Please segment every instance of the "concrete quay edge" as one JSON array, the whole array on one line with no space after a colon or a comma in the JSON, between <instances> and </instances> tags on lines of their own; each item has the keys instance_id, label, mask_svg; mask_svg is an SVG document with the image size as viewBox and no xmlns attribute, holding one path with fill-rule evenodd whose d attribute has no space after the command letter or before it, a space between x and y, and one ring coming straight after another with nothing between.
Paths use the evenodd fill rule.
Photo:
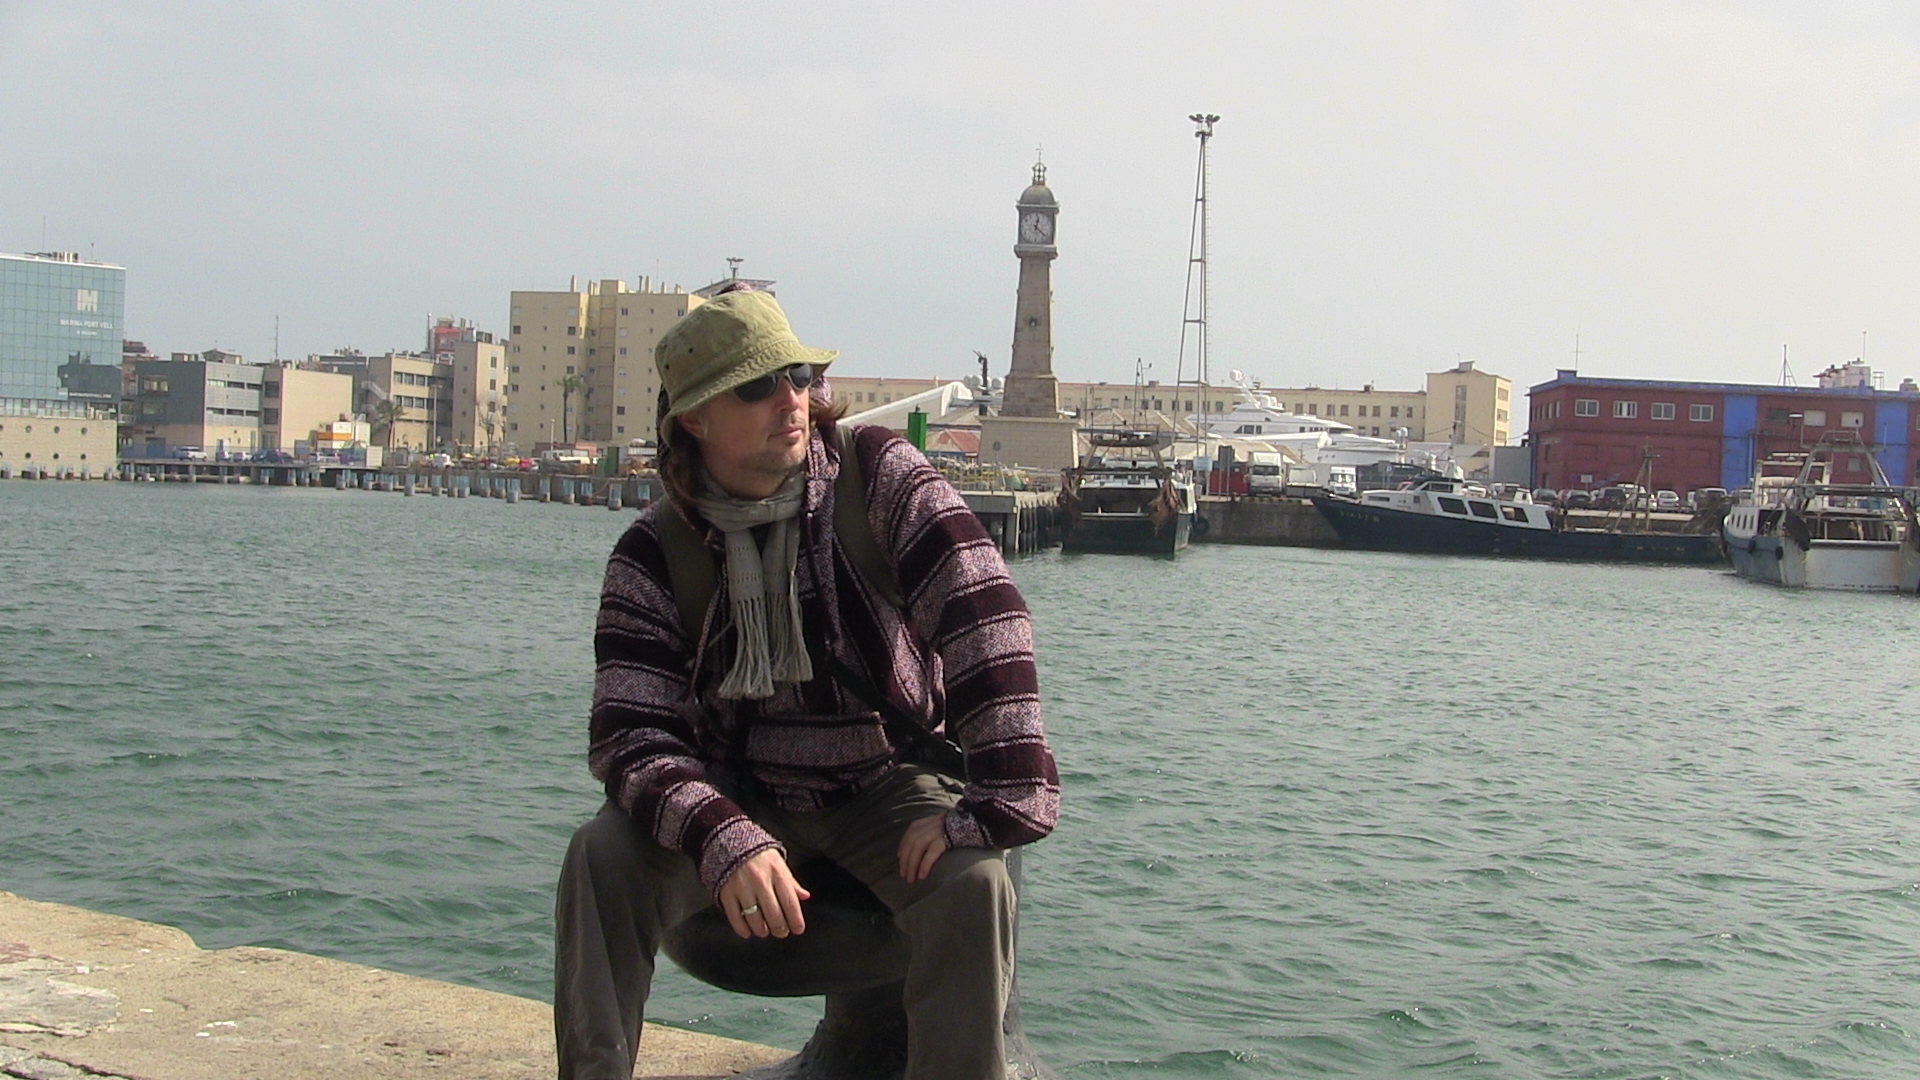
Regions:
<instances>
[{"instance_id":1,"label":"concrete quay edge","mask_svg":"<svg viewBox=\"0 0 1920 1080\"><path fill-rule=\"evenodd\" d=\"M382 1080L439 1076L464 1080L530 1080L555 1076L551 1006L541 1002L294 952L252 946L203 951L180 929L0 892L0 1075L45 1080L86 1077L134 1080ZM634 1075L652 1080L688 1080L727 1077L789 1057L792 1051L648 1024Z\"/></svg>"}]
</instances>

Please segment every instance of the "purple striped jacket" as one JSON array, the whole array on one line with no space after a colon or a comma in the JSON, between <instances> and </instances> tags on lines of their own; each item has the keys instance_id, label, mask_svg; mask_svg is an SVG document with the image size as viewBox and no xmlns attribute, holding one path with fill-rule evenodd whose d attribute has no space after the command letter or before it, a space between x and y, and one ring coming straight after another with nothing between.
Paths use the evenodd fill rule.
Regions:
<instances>
[{"instance_id":1,"label":"purple striped jacket","mask_svg":"<svg viewBox=\"0 0 1920 1080\"><path fill-rule=\"evenodd\" d=\"M806 635L883 691L900 710L931 727L941 723L966 754L970 782L943 826L950 847L1008 847L1040 839L1057 824L1058 774L1043 732L1029 614L992 540L958 494L910 444L883 428L860 428L855 439L873 532L884 557L894 565L907 606L904 612L880 597L854 569L833 535L835 483L840 468L838 438L817 428L811 441L797 576ZM830 805L887 773L906 748L891 745L879 715L823 672L807 684L780 684L772 697L744 710L712 693L730 660L723 636L697 648L682 629L653 515L670 511L657 502L621 537L609 562L596 629L596 682L590 722L590 768L614 800L665 846L691 857L705 886L715 893L743 860L778 843L710 783L709 770L745 767L781 807L799 812ZM709 627L726 623L725 573L708 612ZM708 529L707 543L717 562L723 549L720 534Z\"/></svg>"}]
</instances>

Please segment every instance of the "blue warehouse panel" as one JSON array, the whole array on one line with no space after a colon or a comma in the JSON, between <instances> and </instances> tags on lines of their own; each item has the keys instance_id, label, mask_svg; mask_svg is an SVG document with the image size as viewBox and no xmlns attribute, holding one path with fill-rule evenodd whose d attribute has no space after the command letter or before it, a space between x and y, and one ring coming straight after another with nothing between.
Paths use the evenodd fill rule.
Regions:
<instances>
[{"instance_id":1,"label":"blue warehouse panel","mask_svg":"<svg viewBox=\"0 0 1920 1080\"><path fill-rule=\"evenodd\" d=\"M1914 483L1913 461L1909 453L1911 425L1908 402L1882 401L1876 406L1874 442L1876 446L1875 456L1891 482L1896 485L1906 485Z\"/></svg>"},{"instance_id":2,"label":"blue warehouse panel","mask_svg":"<svg viewBox=\"0 0 1920 1080\"><path fill-rule=\"evenodd\" d=\"M1743 394L1727 394L1723 400L1723 414L1721 486L1730 491L1747 486L1752 480L1754 464L1754 438L1758 420L1758 396Z\"/></svg>"}]
</instances>

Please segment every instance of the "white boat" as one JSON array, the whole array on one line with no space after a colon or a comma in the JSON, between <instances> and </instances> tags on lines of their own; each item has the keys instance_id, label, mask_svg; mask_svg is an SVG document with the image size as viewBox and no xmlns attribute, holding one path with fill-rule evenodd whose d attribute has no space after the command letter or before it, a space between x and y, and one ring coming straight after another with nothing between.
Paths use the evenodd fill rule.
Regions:
<instances>
[{"instance_id":1,"label":"white boat","mask_svg":"<svg viewBox=\"0 0 1920 1080\"><path fill-rule=\"evenodd\" d=\"M1869 448L1856 438L1837 439L1830 436L1805 453L1775 455L1759 463L1752 486L1740 494L1723 522L1723 538L1736 571L1744 577L1788 587L1871 592L1914 592L1920 589L1920 534L1909 492L1891 484ZM1835 482L1846 473L1859 475L1864 483Z\"/></svg>"}]
</instances>

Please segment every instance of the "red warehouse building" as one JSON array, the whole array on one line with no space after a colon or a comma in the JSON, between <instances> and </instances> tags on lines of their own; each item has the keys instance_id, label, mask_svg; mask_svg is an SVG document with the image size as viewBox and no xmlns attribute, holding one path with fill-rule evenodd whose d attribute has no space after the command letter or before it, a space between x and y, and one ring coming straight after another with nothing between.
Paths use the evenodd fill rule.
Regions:
<instances>
[{"instance_id":1,"label":"red warehouse building","mask_svg":"<svg viewBox=\"0 0 1920 1080\"><path fill-rule=\"evenodd\" d=\"M1634 482L1646 450L1654 456L1651 487L1686 492L1704 487L1739 488L1750 484L1756 461L1771 454L1802 449L1829 433L1850 433L1874 448L1874 455L1895 485L1912 485L1920 474L1920 393L1859 387L1805 387L1671 381L1588 378L1563 368L1553 380L1529 388L1531 471L1536 486L1561 489Z\"/></svg>"}]
</instances>

